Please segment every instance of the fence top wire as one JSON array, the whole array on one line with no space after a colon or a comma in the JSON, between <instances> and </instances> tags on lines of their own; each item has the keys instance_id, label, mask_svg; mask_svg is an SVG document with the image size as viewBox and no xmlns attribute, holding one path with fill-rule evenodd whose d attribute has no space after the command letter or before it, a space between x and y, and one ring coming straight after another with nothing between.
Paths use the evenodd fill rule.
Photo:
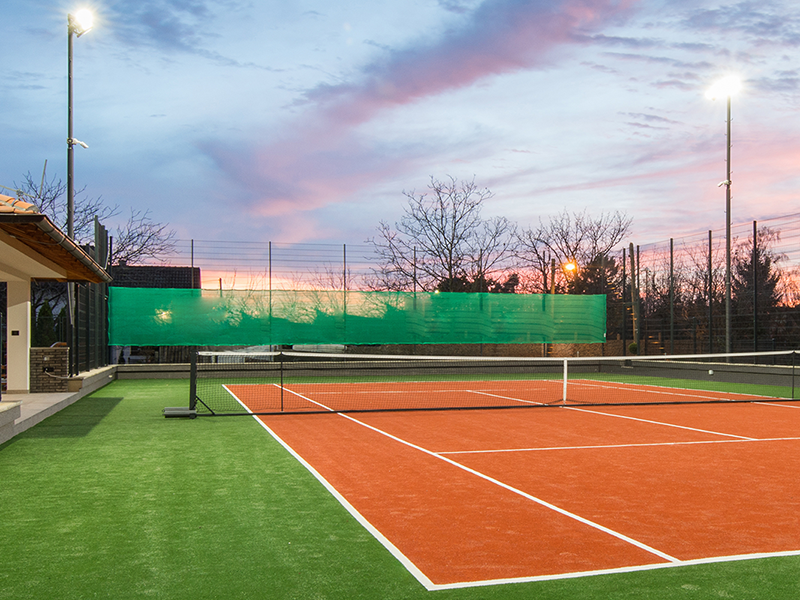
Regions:
<instances>
[{"instance_id":1,"label":"fence top wire","mask_svg":"<svg viewBox=\"0 0 800 600\"><path fill-rule=\"evenodd\" d=\"M192 266L200 268L204 287L245 288L250 285L258 289L284 289L298 287L330 289L369 289L369 281L380 269L380 259L372 244L293 243L242 241L187 240L176 240L173 253L162 258L162 264L170 266ZM788 275L800 271L800 212L756 221L759 231L768 230L771 234L763 242L774 259L774 265ZM709 230L673 237L672 267L678 271L708 265ZM647 272L650 277L664 277L670 267L670 239L636 245L636 259L641 272ZM725 229L711 229L712 266L715 273L724 269ZM732 238L735 249L752 244L752 221L732 225ZM628 245L611 254L621 262L622 254L628 250ZM525 266L518 266L517 271L524 274ZM626 269L631 261L628 256Z\"/></svg>"}]
</instances>

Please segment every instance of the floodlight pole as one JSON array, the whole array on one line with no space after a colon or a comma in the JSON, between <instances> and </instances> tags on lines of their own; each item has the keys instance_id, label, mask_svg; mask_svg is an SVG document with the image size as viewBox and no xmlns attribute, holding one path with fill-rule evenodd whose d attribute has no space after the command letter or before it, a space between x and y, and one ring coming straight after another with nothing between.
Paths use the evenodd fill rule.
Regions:
<instances>
[{"instance_id":1,"label":"floodlight pole","mask_svg":"<svg viewBox=\"0 0 800 600\"><path fill-rule=\"evenodd\" d=\"M71 14L67 14L68 20L68 101L67 174L67 234L70 239L74 239L74 145L78 143L85 147L87 146L74 138L73 133L73 36L79 37L91 29L91 19L87 21L86 16L87 11L79 11L77 18Z\"/></svg>"},{"instance_id":2,"label":"floodlight pole","mask_svg":"<svg viewBox=\"0 0 800 600\"><path fill-rule=\"evenodd\" d=\"M725 285L726 353L731 353L731 238L731 94L727 95L727 145L726 168L726 178L725 182L726 192L726 264Z\"/></svg>"},{"instance_id":3,"label":"floodlight pole","mask_svg":"<svg viewBox=\"0 0 800 600\"><path fill-rule=\"evenodd\" d=\"M67 236L74 241L74 146L77 142L73 135L73 35L79 37L85 33L91 28L91 24L86 24L85 20L75 18L72 14L68 14L68 106L67 169ZM76 326L75 287L74 282L68 283L67 297L68 329L67 335L69 346L71 350L69 354L69 376L75 375L78 371Z\"/></svg>"},{"instance_id":4,"label":"floodlight pole","mask_svg":"<svg viewBox=\"0 0 800 600\"><path fill-rule=\"evenodd\" d=\"M68 13L68 126L67 149L67 235L70 240L74 240L74 158L73 135L73 35L75 30L74 17ZM77 347L76 341L75 304L74 300L75 294L74 283L69 282L67 292L67 342L69 346L68 375L72 376L77 374L77 363L76 359Z\"/></svg>"},{"instance_id":5,"label":"floodlight pole","mask_svg":"<svg viewBox=\"0 0 800 600\"><path fill-rule=\"evenodd\" d=\"M732 277L731 258L731 135L731 102L732 96L740 87L740 81L734 76L729 76L719 81L709 89L706 95L710 100L725 95L727 102L727 118L726 179L718 185L725 185L726 189L726 259L725 282L725 321L726 353L731 353L731 281Z\"/></svg>"}]
</instances>

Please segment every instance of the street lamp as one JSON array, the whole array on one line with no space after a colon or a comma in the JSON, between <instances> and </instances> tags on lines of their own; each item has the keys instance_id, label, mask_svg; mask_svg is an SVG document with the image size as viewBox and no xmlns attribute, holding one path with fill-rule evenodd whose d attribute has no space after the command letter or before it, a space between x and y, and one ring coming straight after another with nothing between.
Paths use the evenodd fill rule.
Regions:
<instances>
[{"instance_id":1,"label":"street lamp","mask_svg":"<svg viewBox=\"0 0 800 600\"><path fill-rule=\"evenodd\" d=\"M731 75L716 82L706 93L707 98L712 100L724 96L727 100L727 144L726 167L726 179L720 183L717 187L726 186L726 261L725 284L726 342L726 353L731 353L731 183L731 97L741 89L741 82L738 77Z\"/></svg>"},{"instance_id":2,"label":"street lamp","mask_svg":"<svg viewBox=\"0 0 800 600\"><path fill-rule=\"evenodd\" d=\"M575 278L578 272L578 265L576 259L572 259L567 262L562 264L562 270L564 274L567 285L567 293L570 293L569 288L570 276L574 285L575 281Z\"/></svg>"},{"instance_id":3,"label":"street lamp","mask_svg":"<svg viewBox=\"0 0 800 600\"><path fill-rule=\"evenodd\" d=\"M73 137L73 86L72 82L73 64L73 36L79 37L90 30L93 24L93 17L91 12L86 9L78 10L74 15L68 13L68 133L67 144L68 148L67 157L67 217L67 234L70 239L74 239L74 184L73 180L74 164L74 145L78 144L85 148L89 146Z\"/></svg>"}]
</instances>

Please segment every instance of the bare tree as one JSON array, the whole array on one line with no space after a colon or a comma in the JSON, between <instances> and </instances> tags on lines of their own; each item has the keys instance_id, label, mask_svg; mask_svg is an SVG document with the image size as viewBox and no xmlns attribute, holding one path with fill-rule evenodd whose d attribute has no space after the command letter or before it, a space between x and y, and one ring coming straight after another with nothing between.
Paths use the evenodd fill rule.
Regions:
<instances>
[{"instance_id":1,"label":"bare tree","mask_svg":"<svg viewBox=\"0 0 800 600\"><path fill-rule=\"evenodd\" d=\"M25 201L32 203L57 226L63 230L67 229L67 211L66 184L54 176L47 180L44 172L40 182L36 182L30 172L24 175L22 184L14 183L18 195L23 196ZM75 240L82 245L94 243L94 223L95 217L101 221L114 217L119 213L119 207L106 205L102 197L93 198L87 196L84 187L75 191L74 230Z\"/></svg>"},{"instance_id":2,"label":"bare tree","mask_svg":"<svg viewBox=\"0 0 800 600\"><path fill-rule=\"evenodd\" d=\"M394 226L382 221L378 227L378 236L369 240L379 257L380 267L373 270L373 278L369 285L372 289L395 290L409 290L417 288L426 291L485 291L490 282L507 268L515 233L515 225L504 217L482 219L481 211L485 202L493 196L490 190L478 187L474 180L459 182L452 176L443 181L431 177L429 192L418 194L414 192L403 192L407 199L404 215Z\"/></svg>"},{"instance_id":3,"label":"bare tree","mask_svg":"<svg viewBox=\"0 0 800 600\"><path fill-rule=\"evenodd\" d=\"M149 258L156 258L173 250L175 233L166 226L152 221L148 212L133 211L125 225L117 229L116 243L109 258L109 264L118 264L123 260L133 264ZM38 183L28 171L21 184L14 183L15 192L24 201L32 203L58 227L67 230L67 210L66 185L55 176L48 179L44 171ZM94 198L86 196L85 187L75 191L74 236L77 243L82 246L95 244L95 220L107 220L120 214L118 206L108 206L101 197ZM33 281L31 288L31 301L32 315L38 315L41 308L46 304L57 311L64 307L67 295L67 285L56 281Z\"/></svg>"},{"instance_id":4,"label":"bare tree","mask_svg":"<svg viewBox=\"0 0 800 600\"><path fill-rule=\"evenodd\" d=\"M174 250L174 239L176 234L167 225L155 222L150 217L150 212L131 209L130 215L125 224L117 228L111 255L109 259L109 264L135 264L150 259L157 259ZM25 176L21 185L15 184L17 193L25 197L25 200L36 205L40 212L49 217L57 226L66 229L67 218L66 185L54 176L47 180L45 173L38 184L29 171ZM119 215L119 206L108 206L101 197L94 198L86 196L85 187L76 191L76 197L74 217L74 233L76 242L81 245L94 244L94 220L103 221Z\"/></svg>"},{"instance_id":5,"label":"bare tree","mask_svg":"<svg viewBox=\"0 0 800 600\"><path fill-rule=\"evenodd\" d=\"M175 231L170 229L164 224L154 222L149 215L149 211L143 212L131 209L130 216L124 226L117 228L117 236L114 237L111 255L111 264L135 264L148 259L157 259L173 251L175 247Z\"/></svg>"},{"instance_id":6,"label":"bare tree","mask_svg":"<svg viewBox=\"0 0 800 600\"><path fill-rule=\"evenodd\" d=\"M522 230L518 235L518 244L515 251L517 257L525 266L540 274L533 282L538 289L533 291L548 292L551 267L553 259L559 266L566 263L576 263L579 268L589 265L600 264L605 256L624 239L628 232L632 219L617 211L608 214L602 213L596 218L589 215L587 211L571 214L565 210L545 223L540 218L539 227ZM562 281L560 285L565 286L567 281Z\"/></svg>"}]
</instances>

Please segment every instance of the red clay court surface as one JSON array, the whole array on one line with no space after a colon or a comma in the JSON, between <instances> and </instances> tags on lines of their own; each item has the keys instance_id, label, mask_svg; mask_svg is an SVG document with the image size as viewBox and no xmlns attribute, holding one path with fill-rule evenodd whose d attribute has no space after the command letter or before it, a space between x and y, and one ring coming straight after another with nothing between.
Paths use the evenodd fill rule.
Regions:
<instances>
[{"instance_id":1,"label":"red clay court surface","mask_svg":"<svg viewBox=\"0 0 800 600\"><path fill-rule=\"evenodd\" d=\"M544 409L258 416L264 427L285 446L430 590L566 577L800 553L800 411L800 403L763 402L668 406L562 407ZM295 386L294 391L314 401L314 384Z\"/></svg>"}]
</instances>

